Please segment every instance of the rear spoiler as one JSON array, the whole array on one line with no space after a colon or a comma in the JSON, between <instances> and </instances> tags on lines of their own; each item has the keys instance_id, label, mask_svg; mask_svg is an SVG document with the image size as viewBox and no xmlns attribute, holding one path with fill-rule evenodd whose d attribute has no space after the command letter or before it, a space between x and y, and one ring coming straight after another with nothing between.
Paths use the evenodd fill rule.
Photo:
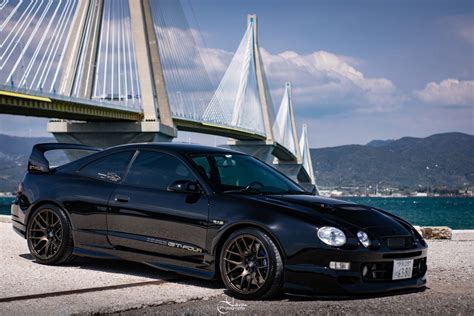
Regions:
<instances>
[{"instance_id":1,"label":"rear spoiler","mask_svg":"<svg viewBox=\"0 0 474 316\"><path fill-rule=\"evenodd\" d=\"M41 143L33 146L31 154L29 158L28 165L28 172L33 173L46 173L50 171L49 161L46 158L44 154L48 151L55 150L63 150L71 149L75 150L96 151L101 151L102 149L94 147L83 145L78 144L56 143Z\"/></svg>"}]
</instances>

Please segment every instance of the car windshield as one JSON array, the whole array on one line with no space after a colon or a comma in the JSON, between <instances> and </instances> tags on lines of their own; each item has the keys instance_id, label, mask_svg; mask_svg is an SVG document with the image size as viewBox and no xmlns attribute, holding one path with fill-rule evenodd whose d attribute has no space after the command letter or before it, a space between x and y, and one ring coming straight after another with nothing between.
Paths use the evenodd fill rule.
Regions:
<instances>
[{"instance_id":1,"label":"car windshield","mask_svg":"<svg viewBox=\"0 0 474 316\"><path fill-rule=\"evenodd\" d=\"M192 161L197 167L201 174L207 178L215 190L222 193L270 194L308 194L305 191L293 182L272 168L258 160L250 156L239 154L208 154L206 155L195 155L191 156Z\"/></svg>"}]
</instances>

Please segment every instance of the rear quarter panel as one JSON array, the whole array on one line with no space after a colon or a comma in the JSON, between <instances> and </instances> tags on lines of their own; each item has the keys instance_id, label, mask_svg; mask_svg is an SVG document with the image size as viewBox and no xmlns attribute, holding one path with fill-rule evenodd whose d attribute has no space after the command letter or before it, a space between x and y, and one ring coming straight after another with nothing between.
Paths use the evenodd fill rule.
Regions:
<instances>
[{"instance_id":1,"label":"rear quarter panel","mask_svg":"<svg viewBox=\"0 0 474 316\"><path fill-rule=\"evenodd\" d=\"M106 224L107 206L109 198L115 187L115 184L97 180L81 176L75 173L68 173L58 172L53 174L27 174L23 182L23 190L22 197L25 201L22 206L25 211L25 223L26 225L33 211L42 205L47 204L54 204L63 209L70 220L71 225L73 229L74 239L76 246L82 244L108 245L106 234L107 228Z\"/></svg>"}]
</instances>

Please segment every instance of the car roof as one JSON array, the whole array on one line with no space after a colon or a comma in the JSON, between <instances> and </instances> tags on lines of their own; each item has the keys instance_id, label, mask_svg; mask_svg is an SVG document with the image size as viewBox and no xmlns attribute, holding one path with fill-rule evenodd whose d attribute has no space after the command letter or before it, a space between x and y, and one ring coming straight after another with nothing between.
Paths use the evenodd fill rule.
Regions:
<instances>
[{"instance_id":1,"label":"car roof","mask_svg":"<svg viewBox=\"0 0 474 316\"><path fill-rule=\"evenodd\" d=\"M220 147L205 146L196 144L182 143L158 142L152 142L148 143L136 143L119 145L111 147L99 152L94 153L54 168L60 171L75 171L98 158L103 157L116 152L128 149L130 150L149 149L154 149L161 150L183 156L190 154L245 154L240 152Z\"/></svg>"},{"instance_id":2,"label":"car roof","mask_svg":"<svg viewBox=\"0 0 474 316\"><path fill-rule=\"evenodd\" d=\"M139 143L127 144L111 147L106 150L130 148L139 149L159 149L182 154L210 154L208 153L217 154L221 153L224 154L243 154L240 152L229 149L220 147L206 146L197 144L183 143L161 142L151 142L147 143Z\"/></svg>"}]
</instances>

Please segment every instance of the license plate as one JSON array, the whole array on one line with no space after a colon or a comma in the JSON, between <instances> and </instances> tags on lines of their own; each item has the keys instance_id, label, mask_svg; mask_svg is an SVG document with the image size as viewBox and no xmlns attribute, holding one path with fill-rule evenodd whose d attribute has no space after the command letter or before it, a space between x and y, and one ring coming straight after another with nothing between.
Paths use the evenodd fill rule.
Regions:
<instances>
[{"instance_id":1,"label":"license plate","mask_svg":"<svg viewBox=\"0 0 474 316\"><path fill-rule=\"evenodd\" d=\"M412 277L414 259L409 259L411 260L394 260L392 278L392 280L408 279Z\"/></svg>"}]
</instances>

